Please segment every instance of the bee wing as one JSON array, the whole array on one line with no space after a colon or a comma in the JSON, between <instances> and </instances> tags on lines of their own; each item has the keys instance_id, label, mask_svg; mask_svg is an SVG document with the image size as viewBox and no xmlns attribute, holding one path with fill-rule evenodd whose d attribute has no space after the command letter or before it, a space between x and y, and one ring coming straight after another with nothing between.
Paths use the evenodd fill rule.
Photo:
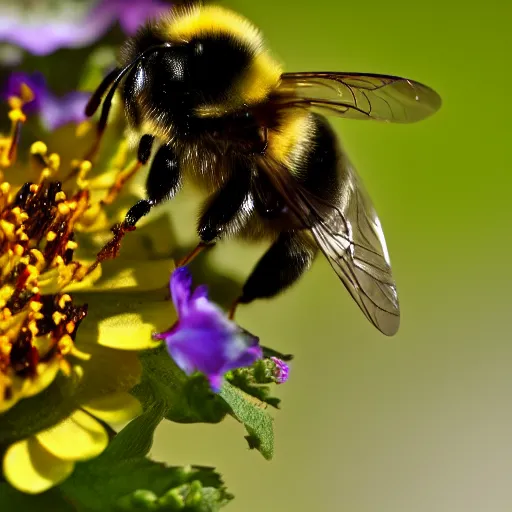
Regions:
<instances>
[{"instance_id":1,"label":"bee wing","mask_svg":"<svg viewBox=\"0 0 512 512\"><path fill-rule=\"evenodd\" d=\"M441 107L441 98L432 88L417 82L397 76L358 73L304 72L302 73L283 73L276 95L277 101L287 106L302 106L314 108L325 114L335 115L352 119L370 119L398 123L412 123L423 119L431 115Z\"/></svg>"},{"instance_id":2,"label":"bee wing","mask_svg":"<svg viewBox=\"0 0 512 512\"><path fill-rule=\"evenodd\" d=\"M264 165L269 177L286 202L290 210L311 232L315 240L332 267L368 320L384 334L390 336L397 332L400 320L399 305L396 286L392 276L390 261L381 224L373 205L360 179L347 158L341 158L341 186L337 204L328 204L303 189L294 177L283 166L276 162Z\"/></svg>"}]
</instances>

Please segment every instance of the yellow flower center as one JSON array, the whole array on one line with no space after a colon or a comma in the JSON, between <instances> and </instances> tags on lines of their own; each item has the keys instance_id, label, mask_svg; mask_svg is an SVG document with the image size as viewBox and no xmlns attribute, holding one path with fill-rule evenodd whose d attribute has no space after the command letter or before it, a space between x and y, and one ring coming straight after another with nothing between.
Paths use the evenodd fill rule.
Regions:
<instances>
[{"instance_id":1,"label":"yellow flower center","mask_svg":"<svg viewBox=\"0 0 512 512\"><path fill-rule=\"evenodd\" d=\"M22 106L32 98L30 89L23 88L19 97L9 98L11 129L10 135L0 139L0 412L4 411L21 398L42 390L44 386L37 381L43 381L45 388L56 374L56 365L66 374L71 374L71 364L64 358L70 354L84 360L89 356L79 351L74 344L77 329L87 313L87 305L75 305L71 296L64 292L65 287L84 278L92 268L75 260L73 256L78 246L73 230L90 206L88 190L78 184L77 191L68 195L63 191L61 182L52 180L61 165L58 154L49 154L44 142L35 142L30 149L31 164L40 171L38 183L28 182L17 188L4 180L4 175L16 159L17 145L21 126L25 120ZM76 177L82 182L90 167L89 162L82 162ZM53 377L43 376L44 372L51 372ZM28 379L32 384L24 384Z\"/></svg>"}]
</instances>

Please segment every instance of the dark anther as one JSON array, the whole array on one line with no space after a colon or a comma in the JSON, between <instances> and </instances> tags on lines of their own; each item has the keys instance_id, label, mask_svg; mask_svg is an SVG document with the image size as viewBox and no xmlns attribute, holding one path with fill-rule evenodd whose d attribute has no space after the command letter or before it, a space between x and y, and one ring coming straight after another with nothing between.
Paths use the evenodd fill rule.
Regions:
<instances>
[{"instance_id":1,"label":"dark anther","mask_svg":"<svg viewBox=\"0 0 512 512\"><path fill-rule=\"evenodd\" d=\"M32 333L27 329L21 330L18 337L11 347L10 356L10 362L12 366L17 373L33 373L38 361L38 354L36 349L31 344Z\"/></svg>"},{"instance_id":2,"label":"dark anther","mask_svg":"<svg viewBox=\"0 0 512 512\"><path fill-rule=\"evenodd\" d=\"M13 206L24 207L31 193L30 188L32 184L27 182L26 184L25 182L16 195L13 202Z\"/></svg>"}]
</instances>

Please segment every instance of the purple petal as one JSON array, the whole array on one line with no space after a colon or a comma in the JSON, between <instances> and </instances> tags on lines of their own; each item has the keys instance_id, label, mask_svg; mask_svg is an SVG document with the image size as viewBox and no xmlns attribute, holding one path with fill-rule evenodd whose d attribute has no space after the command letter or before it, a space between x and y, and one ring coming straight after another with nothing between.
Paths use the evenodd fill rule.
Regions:
<instances>
[{"instance_id":1,"label":"purple petal","mask_svg":"<svg viewBox=\"0 0 512 512\"><path fill-rule=\"evenodd\" d=\"M30 88L34 95L34 99L26 104L25 103L24 109L25 113L31 114L29 113L39 112L41 108L42 102L46 99L49 94L44 76L42 73L37 72L30 74L23 72L14 72L9 74L7 79L1 90L0 94L1 98L5 100L12 96L19 96L21 92L21 87L23 83Z\"/></svg>"},{"instance_id":2,"label":"purple petal","mask_svg":"<svg viewBox=\"0 0 512 512\"><path fill-rule=\"evenodd\" d=\"M53 130L63 125L70 123L80 123L86 119L85 112L85 106L90 96L90 93L75 91L61 97L54 96L47 87L45 78L42 74L37 72L30 74L22 72L14 72L9 75L5 84L0 93L0 95L4 100L11 96L19 96L21 91L22 84L27 85L34 94L34 99L24 105L24 111L28 114L39 114L43 123L48 130Z\"/></svg>"},{"instance_id":3,"label":"purple petal","mask_svg":"<svg viewBox=\"0 0 512 512\"><path fill-rule=\"evenodd\" d=\"M204 299L208 299L208 287L205 285L200 285L196 287L196 288L193 292L190 299L192 301L196 301L196 300L204 298Z\"/></svg>"},{"instance_id":4,"label":"purple petal","mask_svg":"<svg viewBox=\"0 0 512 512\"><path fill-rule=\"evenodd\" d=\"M61 97L57 97L50 94L42 100L41 109L41 118L46 128L50 131L69 123L80 123L86 119L85 112L85 107L90 97L90 93L75 91Z\"/></svg>"},{"instance_id":5,"label":"purple petal","mask_svg":"<svg viewBox=\"0 0 512 512\"><path fill-rule=\"evenodd\" d=\"M275 363L276 367L275 366L274 376L276 380L276 383L280 384L284 383L288 380L289 376L289 365L282 360L276 357L269 358Z\"/></svg>"},{"instance_id":6,"label":"purple petal","mask_svg":"<svg viewBox=\"0 0 512 512\"><path fill-rule=\"evenodd\" d=\"M222 377L227 371L251 365L263 356L261 347L259 347L257 338L244 331L233 322L229 320L223 310L209 300L206 287L200 286L191 294L192 276L186 267L180 267L175 270L171 276L170 284L172 297L179 316L179 321L169 331L154 335L158 339L165 339L169 353L179 367L188 375L198 370L208 378L213 389L218 391L222 383Z\"/></svg>"},{"instance_id":7,"label":"purple petal","mask_svg":"<svg viewBox=\"0 0 512 512\"><path fill-rule=\"evenodd\" d=\"M209 375L208 378L209 383L211 388L214 393L216 393L220 392L222 387L223 381L223 375L219 374L214 374L216 375Z\"/></svg>"},{"instance_id":8,"label":"purple petal","mask_svg":"<svg viewBox=\"0 0 512 512\"><path fill-rule=\"evenodd\" d=\"M156 18L169 11L171 5L155 0L148 0L144 1L138 0L117 0L124 5L119 10L119 22L123 30L127 35L131 36L135 34L140 26L147 20Z\"/></svg>"},{"instance_id":9,"label":"purple petal","mask_svg":"<svg viewBox=\"0 0 512 512\"><path fill-rule=\"evenodd\" d=\"M209 330L193 329L183 326L165 339L170 353L178 366L188 374L195 370L207 375L222 374L230 370L251 365L263 356L260 347L248 345L246 337L239 334L234 335Z\"/></svg>"},{"instance_id":10,"label":"purple petal","mask_svg":"<svg viewBox=\"0 0 512 512\"><path fill-rule=\"evenodd\" d=\"M73 2L67 5L63 1L56 9L39 4L34 12L29 12L26 6L11 1L11 5L0 7L0 40L22 47L35 55L46 55L60 48L69 47L81 47L89 45L99 39L117 20L127 35L134 35L138 27L150 18L154 18L169 10L170 4L157 0L99 0L91 7L84 3Z\"/></svg>"},{"instance_id":11,"label":"purple petal","mask_svg":"<svg viewBox=\"0 0 512 512\"><path fill-rule=\"evenodd\" d=\"M217 373L222 372L226 364L225 344L230 342L222 334L207 330L193 329L183 327L166 338L167 345L172 356L175 361L186 373L190 373L190 367L207 375L213 373Z\"/></svg>"},{"instance_id":12,"label":"purple petal","mask_svg":"<svg viewBox=\"0 0 512 512\"><path fill-rule=\"evenodd\" d=\"M242 352L241 352L239 357L230 362L227 368L228 370L250 366L257 360L262 358L263 354L262 350L260 346L251 346L253 347L248 347ZM257 343L259 339L255 338Z\"/></svg>"},{"instance_id":13,"label":"purple petal","mask_svg":"<svg viewBox=\"0 0 512 512\"><path fill-rule=\"evenodd\" d=\"M48 8L46 12L39 10L35 16L31 16L22 6L12 6L0 15L0 41L5 41L22 47L35 55L46 55L60 48L67 47L77 47L86 46L100 38L115 20L114 16L91 16L94 10L90 12L74 5L56 12Z\"/></svg>"},{"instance_id":14,"label":"purple petal","mask_svg":"<svg viewBox=\"0 0 512 512\"><path fill-rule=\"evenodd\" d=\"M189 327L197 329L204 329L213 331L226 333L232 335L239 332L238 326L233 322L229 320L223 310L214 303L203 297L189 302L189 308L186 314L186 322Z\"/></svg>"},{"instance_id":15,"label":"purple petal","mask_svg":"<svg viewBox=\"0 0 512 512\"><path fill-rule=\"evenodd\" d=\"M192 276L187 267L177 267L171 275L170 284L170 290L172 299L178 315L180 317L186 313L188 309L188 304L191 294L192 280Z\"/></svg>"}]
</instances>

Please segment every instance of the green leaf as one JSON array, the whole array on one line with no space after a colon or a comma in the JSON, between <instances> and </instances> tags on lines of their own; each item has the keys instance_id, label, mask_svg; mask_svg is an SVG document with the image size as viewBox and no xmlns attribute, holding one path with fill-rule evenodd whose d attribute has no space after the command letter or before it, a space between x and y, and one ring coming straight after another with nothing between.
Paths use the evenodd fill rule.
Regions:
<instances>
[{"instance_id":1,"label":"green leaf","mask_svg":"<svg viewBox=\"0 0 512 512\"><path fill-rule=\"evenodd\" d=\"M154 492L147 490L139 490L123 497L118 500L116 510L120 512L140 510L167 511L212 512L216 512L233 498L225 489L221 481L211 468L191 467L187 468L169 468L175 472L177 485L159 497ZM183 484L179 485L180 480Z\"/></svg>"},{"instance_id":2,"label":"green leaf","mask_svg":"<svg viewBox=\"0 0 512 512\"><path fill-rule=\"evenodd\" d=\"M132 421L118 433L105 451L101 456L103 462L105 462L136 457L142 457L148 454L152 444L154 432L156 428L163 418L165 410L164 404L153 402L143 413Z\"/></svg>"},{"instance_id":3,"label":"green leaf","mask_svg":"<svg viewBox=\"0 0 512 512\"><path fill-rule=\"evenodd\" d=\"M8 512L34 511L41 512L75 512L76 508L71 503L67 502L61 492L57 489L52 489L42 494L36 495L25 494L15 489L5 482L0 482L0 494L1 512Z\"/></svg>"},{"instance_id":4,"label":"green leaf","mask_svg":"<svg viewBox=\"0 0 512 512\"><path fill-rule=\"evenodd\" d=\"M271 390L270 386L255 384L248 373L236 371L233 371L231 376L226 379L230 382L229 383L251 396L275 408L279 408L280 400L281 399L271 396Z\"/></svg>"},{"instance_id":5,"label":"green leaf","mask_svg":"<svg viewBox=\"0 0 512 512\"><path fill-rule=\"evenodd\" d=\"M211 468L181 467L169 467L142 457L136 457L123 460L105 459L79 464L71 478L62 484L60 490L66 500L73 503L77 511L96 512L139 510L168 510L217 511L233 497L227 493L220 477Z\"/></svg>"},{"instance_id":6,"label":"green leaf","mask_svg":"<svg viewBox=\"0 0 512 512\"><path fill-rule=\"evenodd\" d=\"M200 375L189 377L176 365L168 353L165 345L158 348L143 352L141 356L143 371L142 384L134 389L134 393L144 404L152 401L165 403L165 417L170 420L181 423L205 422L210 423L216 423L221 421L230 410L219 396L212 393L205 378ZM151 397L147 393L147 388L151 389ZM141 385L146 391L141 393Z\"/></svg>"},{"instance_id":7,"label":"green leaf","mask_svg":"<svg viewBox=\"0 0 512 512\"><path fill-rule=\"evenodd\" d=\"M248 395L228 382L224 382L220 395L230 407L233 415L237 420L244 424L249 435L247 438L250 448L256 448L268 461L272 458L274 449L273 445L274 441L273 425L273 421L271 417L262 407L266 407L264 403L257 399Z\"/></svg>"},{"instance_id":8,"label":"green leaf","mask_svg":"<svg viewBox=\"0 0 512 512\"><path fill-rule=\"evenodd\" d=\"M275 383L275 378L274 373L275 363L269 359L259 359L252 366L233 370L226 375L228 382L240 389L249 395L278 409L281 400L271 395L271 387L267 384Z\"/></svg>"},{"instance_id":9,"label":"green leaf","mask_svg":"<svg viewBox=\"0 0 512 512\"><path fill-rule=\"evenodd\" d=\"M215 511L231 499L217 473L212 468L188 467L171 467L152 461L145 457L151 447L154 431L163 417L165 409L163 402L153 404L141 415L124 428L113 440L103 454L93 460L77 464L73 475L60 486L60 490L65 500L74 504L77 510L91 512L99 511L103 512L127 510L166 510ZM171 508L167 505L174 499L178 505L180 496L184 506ZM190 502L194 507L186 508ZM146 391L141 387L141 394Z\"/></svg>"}]
</instances>

